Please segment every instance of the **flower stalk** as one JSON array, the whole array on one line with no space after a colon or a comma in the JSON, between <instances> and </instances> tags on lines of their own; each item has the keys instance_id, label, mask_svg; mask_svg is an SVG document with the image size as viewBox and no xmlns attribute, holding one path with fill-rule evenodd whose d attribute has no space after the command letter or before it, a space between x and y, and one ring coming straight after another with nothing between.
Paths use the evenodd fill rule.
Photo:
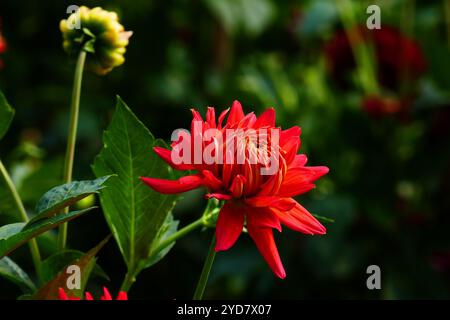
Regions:
<instances>
[{"instance_id":1,"label":"flower stalk","mask_svg":"<svg viewBox=\"0 0 450 320\"><path fill-rule=\"evenodd\" d=\"M83 72L86 59L86 52L81 49L78 58L75 71L74 80L71 103L70 121L68 138L67 143L64 167L64 183L68 183L72 181L72 177L74 157L76 141L78 123L80 99L82 80ZM63 223L59 228L58 239L58 249L62 250L66 247L67 233L67 223ZM64 213L68 213L70 208L66 208Z\"/></svg>"},{"instance_id":2,"label":"flower stalk","mask_svg":"<svg viewBox=\"0 0 450 320\"><path fill-rule=\"evenodd\" d=\"M193 300L202 300L203 298L204 293L212 267L215 257L216 253L215 248L216 243L216 239L215 235L214 235L209 248L207 256L196 288L193 298Z\"/></svg>"},{"instance_id":3,"label":"flower stalk","mask_svg":"<svg viewBox=\"0 0 450 320\"><path fill-rule=\"evenodd\" d=\"M346 32L357 67L357 76L362 90L367 94L376 94L380 91L376 77L376 67L374 64L374 54L370 47L364 40L358 29L354 28L356 24L355 10L355 6L350 0L339 0L335 2L341 20Z\"/></svg>"},{"instance_id":4,"label":"flower stalk","mask_svg":"<svg viewBox=\"0 0 450 320\"><path fill-rule=\"evenodd\" d=\"M29 219L22 201L13 182L2 161L0 159L0 172L3 177L10 192L14 201L14 204L18 210L21 220L26 223ZM35 238L34 238L29 241L29 245L32 258L36 273L40 282L42 280L41 273L41 258L39 249L38 244Z\"/></svg>"}]
</instances>

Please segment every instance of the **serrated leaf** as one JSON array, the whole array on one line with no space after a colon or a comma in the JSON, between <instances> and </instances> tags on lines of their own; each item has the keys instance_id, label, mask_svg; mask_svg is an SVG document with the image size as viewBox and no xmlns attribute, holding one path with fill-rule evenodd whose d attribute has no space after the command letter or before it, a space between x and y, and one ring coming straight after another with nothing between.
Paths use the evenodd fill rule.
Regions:
<instances>
[{"instance_id":1,"label":"serrated leaf","mask_svg":"<svg viewBox=\"0 0 450 320\"><path fill-rule=\"evenodd\" d=\"M54 254L42 262L41 268L41 272L42 280L45 283L56 277L59 272L66 266L70 264L70 262L74 261L82 257L86 254L80 251L68 249ZM101 267L97 264L93 268L92 273L101 277L108 281L110 281L109 277Z\"/></svg>"},{"instance_id":2,"label":"serrated leaf","mask_svg":"<svg viewBox=\"0 0 450 320\"><path fill-rule=\"evenodd\" d=\"M177 231L178 226L179 222L178 220L174 220L172 215L173 214L169 213L155 240L149 257L141 262L138 268L138 271L149 267L157 263L166 256L175 244L175 241L160 251L153 254L153 250L158 247L161 243Z\"/></svg>"},{"instance_id":3,"label":"serrated leaf","mask_svg":"<svg viewBox=\"0 0 450 320\"><path fill-rule=\"evenodd\" d=\"M105 176L94 180L75 181L55 187L44 194L37 204L36 209L37 215L30 220L30 223L34 222L62 211L66 207L70 206L82 199L92 194L97 193L104 187L103 184L112 176Z\"/></svg>"},{"instance_id":4,"label":"serrated leaf","mask_svg":"<svg viewBox=\"0 0 450 320\"><path fill-rule=\"evenodd\" d=\"M0 140L1 140L8 130L12 120L14 116L14 109L10 106L2 92L0 90Z\"/></svg>"},{"instance_id":5,"label":"serrated leaf","mask_svg":"<svg viewBox=\"0 0 450 320\"><path fill-rule=\"evenodd\" d=\"M31 239L63 223L78 217L96 207L92 207L83 210L75 211L45 219L32 223L24 224L26 223L16 223L7 225L0 227L0 259Z\"/></svg>"},{"instance_id":6,"label":"serrated leaf","mask_svg":"<svg viewBox=\"0 0 450 320\"><path fill-rule=\"evenodd\" d=\"M100 194L100 199L105 217L127 265L129 273L136 273L141 262L147 259L167 216L172 209L177 198L176 196L164 195L155 192L146 186L140 181L139 176L147 176L173 179L174 177L169 168L152 150L154 146L166 146L162 140L156 140L146 127L132 112L119 97L118 99L115 114L103 138L104 146L101 152L94 161L93 170L97 177L116 173L117 176L107 181L107 186Z\"/></svg>"},{"instance_id":7,"label":"serrated leaf","mask_svg":"<svg viewBox=\"0 0 450 320\"><path fill-rule=\"evenodd\" d=\"M0 259L0 276L1 276L13 282L19 286L24 293L33 293L36 289L34 284L29 277L26 272L21 269L13 260L8 257L4 257Z\"/></svg>"},{"instance_id":8,"label":"serrated leaf","mask_svg":"<svg viewBox=\"0 0 450 320\"><path fill-rule=\"evenodd\" d=\"M75 297L82 298L88 280L92 270L96 262L96 256L100 250L107 242L111 238L109 236L103 240L95 247L78 259L76 259L69 263L51 280L43 286L33 295L33 299L48 300L59 300L58 293L59 288L63 288L68 296L69 297ZM71 275L66 272L69 265L77 265L80 269L81 281L81 285L79 289L67 289L67 280Z\"/></svg>"}]
</instances>

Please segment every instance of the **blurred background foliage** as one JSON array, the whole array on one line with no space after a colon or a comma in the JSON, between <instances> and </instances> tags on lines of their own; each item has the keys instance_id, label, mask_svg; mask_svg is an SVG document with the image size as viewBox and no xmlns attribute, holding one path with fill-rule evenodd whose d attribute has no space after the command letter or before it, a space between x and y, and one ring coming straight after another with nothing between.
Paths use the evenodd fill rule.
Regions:
<instances>
[{"instance_id":1,"label":"blurred background foliage","mask_svg":"<svg viewBox=\"0 0 450 320\"><path fill-rule=\"evenodd\" d=\"M450 4L446 1L388 0L384 1L328 0L290 1L259 0L85 1L23 1L1 0L0 5L1 31L8 48L1 56L0 87L17 111L13 125L0 147L0 151L28 208L32 208L43 193L61 182L74 63L63 53L58 22L65 17L68 4L99 6L118 12L126 29L134 32L127 51L125 64L102 78L86 72L82 93L80 122L74 175L76 179L93 178L90 165L102 146L101 138L114 110L115 94L120 95L154 134L168 140L173 129L188 127L191 117L189 109L194 106L203 113L208 105L223 110L238 98L247 112L254 110L258 113L272 105L277 111L277 123L283 127L302 126L302 153L308 154L310 165L327 165L331 172L319 181L316 189L298 198L311 212L334 219L336 223L326 223L327 236L311 237L285 230L276 238L288 276L284 282L275 278L245 234L233 249L218 255L206 293L206 298L450 298L450 248L449 229L450 215ZM208 246L211 230L183 238L163 261L142 273L130 293L130 298L191 298ZM69 243L72 248L88 251L110 232L99 209L94 213L73 222L69 225ZM342 29L353 30L356 25L365 26L369 4L380 5L382 30L395 30L375 39L363 36L368 60L354 59ZM103 283L116 292L126 270L116 244L111 241L99 254L99 263L112 280L108 284L102 277L90 284L94 293ZM205 204L201 193L191 191L176 207L175 214L183 226L199 216ZM366 289L366 267L372 264L380 265L382 273L382 291ZM0 278L0 298L14 298L20 294L19 289ZM55 235L49 232L39 240L46 256L55 251ZM28 271L31 267L25 247L14 253L14 259ZM0 189L0 224L13 222L11 209L2 206ZM371 67L373 89L358 79L358 72L371 76ZM393 80L386 85L380 72L385 64ZM405 51L394 49L409 38L415 45ZM407 72L405 77L394 77L396 72ZM423 61L425 69L414 72Z\"/></svg>"}]
</instances>

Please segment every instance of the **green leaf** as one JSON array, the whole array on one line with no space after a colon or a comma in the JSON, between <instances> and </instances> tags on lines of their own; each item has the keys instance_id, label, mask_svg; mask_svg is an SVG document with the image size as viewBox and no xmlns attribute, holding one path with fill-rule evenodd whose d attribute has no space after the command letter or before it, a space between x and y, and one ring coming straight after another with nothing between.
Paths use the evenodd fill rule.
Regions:
<instances>
[{"instance_id":1,"label":"green leaf","mask_svg":"<svg viewBox=\"0 0 450 320\"><path fill-rule=\"evenodd\" d=\"M14 109L10 106L2 92L0 90L0 140L1 140L8 130L12 120L14 116Z\"/></svg>"},{"instance_id":2,"label":"green leaf","mask_svg":"<svg viewBox=\"0 0 450 320\"><path fill-rule=\"evenodd\" d=\"M85 254L64 266L57 275L43 286L33 295L33 299L50 300L59 300L58 288L63 288L68 296L81 298L83 297L83 293L90 275L95 265L96 261L95 257L103 246L105 245L110 238L109 236L103 240L95 247ZM68 265L76 265L80 268L81 284L80 289L68 289L67 286L68 278L72 275L66 272Z\"/></svg>"},{"instance_id":3,"label":"green leaf","mask_svg":"<svg viewBox=\"0 0 450 320\"><path fill-rule=\"evenodd\" d=\"M13 197L10 189L7 185L5 174L2 169L0 173L0 214L6 213L11 216L18 216L19 214L18 210L14 204ZM14 109L10 106L2 92L0 90L0 140L2 139L8 130L12 120L14 116ZM0 163L1 167L4 163Z\"/></svg>"},{"instance_id":4,"label":"green leaf","mask_svg":"<svg viewBox=\"0 0 450 320\"><path fill-rule=\"evenodd\" d=\"M0 259L31 239L63 223L78 217L96 207L92 207L84 210L75 211L45 219L32 223L24 224L26 223L16 223L7 225L0 227Z\"/></svg>"},{"instance_id":5,"label":"green leaf","mask_svg":"<svg viewBox=\"0 0 450 320\"><path fill-rule=\"evenodd\" d=\"M53 188L43 195L41 199L38 202L36 208L37 215L30 220L31 223L46 217L51 216L61 211L66 207L70 206L82 199L92 194L97 193L104 187L103 184L112 176L106 176L93 180L75 181L62 185Z\"/></svg>"},{"instance_id":6,"label":"green leaf","mask_svg":"<svg viewBox=\"0 0 450 320\"><path fill-rule=\"evenodd\" d=\"M108 224L117 242L128 268L128 273L136 275L141 270L140 266L149 265L142 261L149 258L151 249L158 240L158 235L175 203L177 197L160 194L152 190L139 180L139 176L146 176L171 179L176 178L168 167L152 150L154 146L166 146L162 140L156 140L146 127L137 118L119 97L116 110L111 123L103 137L104 147L95 160L93 170L97 177L112 174L118 174L106 182L107 187L100 194L100 201Z\"/></svg>"},{"instance_id":7,"label":"green leaf","mask_svg":"<svg viewBox=\"0 0 450 320\"><path fill-rule=\"evenodd\" d=\"M30 293L35 291L36 289L34 284L29 277L26 272L21 269L15 262L8 257L3 257L0 261L0 276L1 276L13 282L19 286L24 293Z\"/></svg>"},{"instance_id":8,"label":"green leaf","mask_svg":"<svg viewBox=\"0 0 450 320\"><path fill-rule=\"evenodd\" d=\"M151 253L153 249L157 248L159 245L161 243L177 231L178 226L179 222L178 220L174 220L172 214L169 214L166 218L166 220L160 230L155 240L150 252L150 256L146 259L141 261L138 267L138 272L155 264L165 257L175 244L175 241L162 250L153 254Z\"/></svg>"},{"instance_id":9,"label":"green leaf","mask_svg":"<svg viewBox=\"0 0 450 320\"><path fill-rule=\"evenodd\" d=\"M41 269L42 282L47 282L56 277L59 272L66 266L70 264L70 262L74 261L82 257L86 254L80 251L68 249L54 254L42 262ZM102 268L97 264L93 268L92 273L101 277L108 281L110 281L108 276Z\"/></svg>"}]
</instances>

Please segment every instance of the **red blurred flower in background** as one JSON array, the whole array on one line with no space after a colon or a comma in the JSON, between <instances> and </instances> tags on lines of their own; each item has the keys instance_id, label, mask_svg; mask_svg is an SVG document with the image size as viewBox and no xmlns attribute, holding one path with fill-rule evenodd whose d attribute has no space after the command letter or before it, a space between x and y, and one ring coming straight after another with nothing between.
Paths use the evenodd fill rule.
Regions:
<instances>
[{"instance_id":1,"label":"red blurred flower in background","mask_svg":"<svg viewBox=\"0 0 450 320\"><path fill-rule=\"evenodd\" d=\"M227 150L227 144L231 143L227 138L227 129L255 130L259 136L271 128L279 133L279 145L268 139L268 145L278 151L279 163L278 170L272 175L262 175L260 169L268 165L263 163L253 163L248 159L258 146L251 141L244 141L244 149L225 156L233 159L232 164L227 161L223 164L215 162L209 165L203 161L198 164L187 163L175 164L171 157L171 150L155 147L154 151L173 168L181 170L197 170L197 174L185 176L175 181L145 177L141 177L142 181L158 192L166 194L174 194L202 187L207 188L206 198L215 198L226 201L219 214L216 229L216 251L226 250L232 247L240 235L245 224L249 234L269 266L278 277L282 278L286 276L274 239L272 229L281 230L281 224L296 231L312 235L326 233L326 229L303 207L291 197L308 192L316 186L312 183L328 172L328 168L323 166L313 167L305 166L307 159L305 155L297 153L300 146L301 129L296 126L286 130L275 127L275 110L270 108L257 118L253 112L245 115L239 102L234 101L226 123L222 125L223 121L229 110L222 112L216 124L215 108L208 108L205 122L197 111L192 110L193 116L191 131L192 143L195 136L201 136L206 129L215 128L225 137L218 149ZM215 138L203 143L203 150L216 142ZM241 157L244 152L246 161L238 165L237 157ZM181 143L179 139L171 145L174 147ZM195 125L201 122L201 126Z\"/></svg>"},{"instance_id":2,"label":"red blurred flower in background","mask_svg":"<svg viewBox=\"0 0 450 320\"><path fill-rule=\"evenodd\" d=\"M370 114L376 116L403 113L411 108L413 86L426 70L427 64L420 45L414 40L407 37L398 30L392 27L384 26L380 29L369 30L364 26L359 26L347 32L357 34L356 39L360 39L374 49L378 81L384 90L390 92L389 97L379 96L367 96L363 102L363 109ZM340 86L346 87L349 73L356 66L352 51L352 45L357 47L358 43L351 44L346 31L342 30L337 32L334 36L325 46L325 53L328 69L331 75Z\"/></svg>"},{"instance_id":3,"label":"red blurred flower in background","mask_svg":"<svg viewBox=\"0 0 450 320\"><path fill-rule=\"evenodd\" d=\"M383 116L390 115L404 116L404 118L407 118L410 107L411 99L407 98L399 98L391 96L368 95L363 99L362 106L363 110L373 117L378 118Z\"/></svg>"},{"instance_id":4,"label":"red blurred flower in background","mask_svg":"<svg viewBox=\"0 0 450 320\"><path fill-rule=\"evenodd\" d=\"M59 288L59 299L62 300L82 300L79 298L75 297L71 297L69 298L63 288ZM111 295L106 287L103 287L103 294L100 298L100 300L113 300ZM128 300L127 292L121 291L118 294L117 298L114 300ZM94 300L93 296L88 292L85 292L85 300Z\"/></svg>"},{"instance_id":5,"label":"red blurred flower in background","mask_svg":"<svg viewBox=\"0 0 450 320\"><path fill-rule=\"evenodd\" d=\"M1 23L1 18L0 21L0 55L2 54L6 51L7 47L6 41L2 34ZM3 69L4 66L3 61L4 60L0 59L0 70Z\"/></svg>"}]
</instances>

